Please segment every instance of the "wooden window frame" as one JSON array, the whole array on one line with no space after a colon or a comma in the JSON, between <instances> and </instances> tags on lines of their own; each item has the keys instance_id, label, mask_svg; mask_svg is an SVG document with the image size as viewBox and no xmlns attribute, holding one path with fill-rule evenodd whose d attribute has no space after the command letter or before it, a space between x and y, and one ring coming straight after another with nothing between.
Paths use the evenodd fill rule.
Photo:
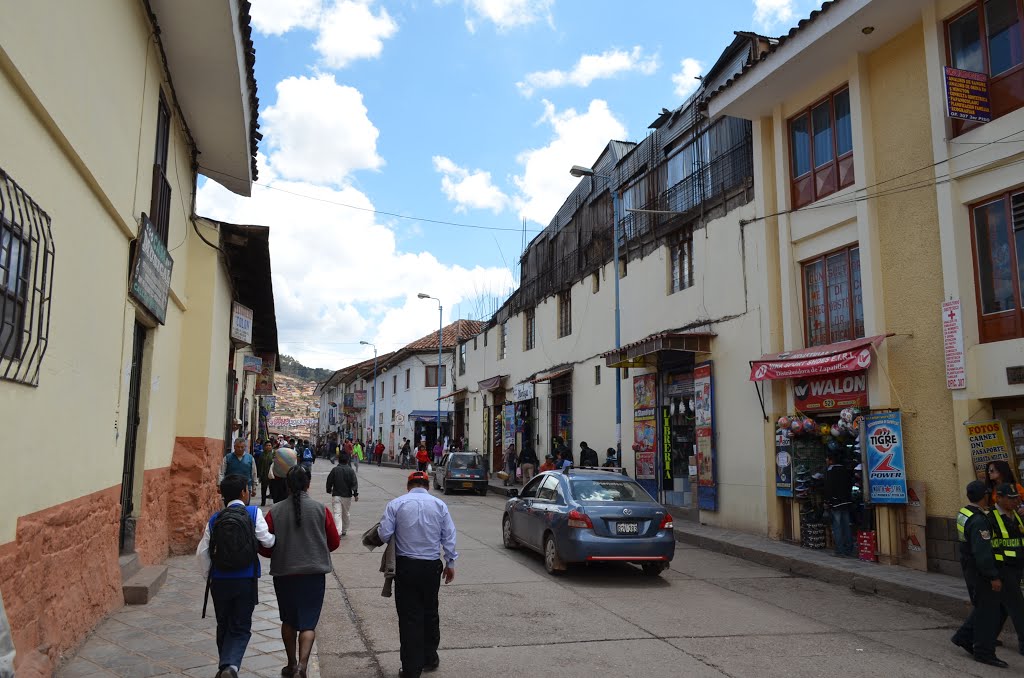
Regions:
<instances>
[{"instance_id":1,"label":"wooden window frame","mask_svg":"<svg viewBox=\"0 0 1024 678\"><path fill-rule=\"evenodd\" d=\"M425 380L426 388L437 388L437 374L440 373L440 384L442 387L446 387L446 372L443 368L438 371L438 365L434 364L435 365L425 365ZM436 376L431 377L432 372Z\"/></svg>"},{"instance_id":2,"label":"wooden window frame","mask_svg":"<svg viewBox=\"0 0 1024 678\"><path fill-rule=\"evenodd\" d=\"M459 346L459 361L458 372L460 376L464 375L466 372L467 355L468 351L468 345L465 343L461 343Z\"/></svg>"},{"instance_id":3,"label":"wooden window frame","mask_svg":"<svg viewBox=\"0 0 1024 678\"><path fill-rule=\"evenodd\" d=\"M171 112L162 91L159 97L151 195L150 218L163 244L168 245L171 188L167 176L167 168L170 151L170 134Z\"/></svg>"},{"instance_id":4,"label":"wooden window frame","mask_svg":"<svg viewBox=\"0 0 1024 678\"><path fill-rule=\"evenodd\" d=\"M860 264L860 252L859 243L854 243L816 256L811 259L800 262L800 275L802 295L801 313L803 317L804 347L828 345L837 342L862 338L866 331L858 337L856 325L856 291L854 287L854 274L852 262L852 252L857 249L858 257L858 268ZM846 253L847 259L847 281L849 292L848 308L850 321L850 336L846 338L833 338L831 326L828 275L827 270L827 260L838 253ZM824 286L824 294L825 322L824 333L826 341L812 344L811 339L810 316L808 312L808 294L806 274L806 267L819 263L823 264Z\"/></svg>"},{"instance_id":5,"label":"wooden window frame","mask_svg":"<svg viewBox=\"0 0 1024 678\"><path fill-rule=\"evenodd\" d=\"M855 180L854 167L854 148L840 156L837 143L838 138L836 122L835 97L845 92L849 93L849 84L847 83L827 94L788 119L786 124L790 174L791 201L793 209L798 209L837 192L854 184ZM830 122L832 133L832 159L818 166L814 157L814 134L812 112L823 103L829 103ZM806 116L808 125L810 170L798 176L794 176L795 169L793 139L793 123ZM852 98L851 100L851 134L852 130Z\"/></svg>"},{"instance_id":6,"label":"wooden window frame","mask_svg":"<svg viewBox=\"0 0 1024 678\"><path fill-rule=\"evenodd\" d=\"M532 350L535 346L536 338L536 308L530 308L525 310L524 327L524 351Z\"/></svg>"},{"instance_id":7,"label":"wooden window frame","mask_svg":"<svg viewBox=\"0 0 1024 678\"><path fill-rule=\"evenodd\" d=\"M507 321L500 324L498 335L498 360L503 360L507 358L508 348L508 324Z\"/></svg>"},{"instance_id":8,"label":"wooden window frame","mask_svg":"<svg viewBox=\"0 0 1024 678\"><path fill-rule=\"evenodd\" d=\"M565 290L557 294L557 338L562 338L571 335L572 331L571 304L571 290Z\"/></svg>"},{"instance_id":9,"label":"wooden window frame","mask_svg":"<svg viewBox=\"0 0 1024 678\"><path fill-rule=\"evenodd\" d=\"M988 86L993 120L1024 107L1024 59L1021 63L995 76L988 75ZM978 11L978 25L984 70L987 75L991 69L991 65L986 20L984 8L985 0L973 0L943 21L943 34L946 56L946 64L952 66L953 60L949 30L951 25L972 11ZM952 136L958 136L983 125L984 123L951 118ZM1018 15L1018 29L1022 45L1024 45L1024 0L1016 0Z\"/></svg>"},{"instance_id":10,"label":"wooden window frame","mask_svg":"<svg viewBox=\"0 0 1024 678\"><path fill-rule=\"evenodd\" d=\"M398 374L394 375L393 376L393 394L397 393Z\"/></svg>"},{"instance_id":11,"label":"wooden window frame","mask_svg":"<svg viewBox=\"0 0 1024 678\"><path fill-rule=\"evenodd\" d=\"M411 386L411 368L407 368L405 371L405 390L409 390Z\"/></svg>"},{"instance_id":12,"label":"wooden window frame","mask_svg":"<svg viewBox=\"0 0 1024 678\"><path fill-rule=\"evenodd\" d=\"M980 343L990 343L1015 339L1024 337L1024 305L1021 298L1021 286L1018 262L1021 253L1017 252L1014 230L1012 201L1013 197L1024 194L1024 188L1019 187L973 203L968 208L970 221L972 254ZM1013 291L1016 308L985 314L981 291L982 289L978 253L975 214L977 209L991 205L1001 201L1005 211L1008 242L1012 244L1010 267L1014 273L1013 282Z\"/></svg>"},{"instance_id":13,"label":"wooden window frame","mask_svg":"<svg viewBox=\"0 0 1024 678\"><path fill-rule=\"evenodd\" d=\"M694 285L694 269L692 233L687 232L680 241L670 246L669 253L670 258L669 267L669 293L672 294L689 288Z\"/></svg>"}]
</instances>

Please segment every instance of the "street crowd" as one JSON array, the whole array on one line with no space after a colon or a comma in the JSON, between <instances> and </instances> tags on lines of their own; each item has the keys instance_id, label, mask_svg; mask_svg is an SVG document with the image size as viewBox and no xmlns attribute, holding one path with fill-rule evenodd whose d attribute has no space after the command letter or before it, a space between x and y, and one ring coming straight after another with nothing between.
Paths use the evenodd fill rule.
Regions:
<instances>
[{"instance_id":1,"label":"street crowd","mask_svg":"<svg viewBox=\"0 0 1024 678\"><path fill-rule=\"evenodd\" d=\"M368 457L360 440L329 438L316 451L307 440L278 436L255 444L250 454L245 437L236 438L220 466L219 489L225 506L208 520L196 552L197 565L208 581L203 613L207 610L206 598L212 599L217 625L216 640L219 657L217 678L237 678L251 634L252 617L257 601L257 581L262 574L259 554L269 559L281 624L281 636L288 663L281 670L282 678L305 678L325 595L327 574L333 571L330 553L338 549L349 528L351 503L359 500L357 468L362 460L381 465L386 447L379 441L367 443ZM429 493L428 458L425 444L420 444L416 457L419 469L408 476L407 493L389 502L379 522L361 537L366 548L385 547L381 569L386 578L385 595L390 596L392 583L399 622L402 666L399 677L414 678L439 666L440 621L437 607L440 582L450 583L455 578L456 530L446 504ZM326 490L332 498L331 510L308 495L317 451L335 464L327 477ZM268 493L273 504L265 513L251 503L260 486L260 506L266 506ZM402 445L403 468L412 456L408 439Z\"/></svg>"}]
</instances>

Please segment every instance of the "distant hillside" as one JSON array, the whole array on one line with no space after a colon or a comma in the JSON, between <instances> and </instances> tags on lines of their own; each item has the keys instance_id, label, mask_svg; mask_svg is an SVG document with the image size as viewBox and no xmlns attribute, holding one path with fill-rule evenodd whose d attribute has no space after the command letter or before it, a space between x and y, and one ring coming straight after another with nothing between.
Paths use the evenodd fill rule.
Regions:
<instances>
[{"instance_id":1,"label":"distant hillside","mask_svg":"<svg viewBox=\"0 0 1024 678\"><path fill-rule=\"evenodd\" d=\"M313 368L307 367L291 356L285 355L280 355L281 369L280 373L300 380L307 381L320 382L324 381L333 374L333 371L325 368Z\"/></svg>"},{"instance_id":2,"label":"distant hillside","mask_svg":"<svg viewBox=\"0 0 1024 678\"><path fill-rule=\"evenodd\" d=\"M275 379L276 408L272 415L279 416L304 418L317 415L311 411L318 403L313 394L316 383L311 381L289 376L278 372Z\"/></svg>"}]
</instances>

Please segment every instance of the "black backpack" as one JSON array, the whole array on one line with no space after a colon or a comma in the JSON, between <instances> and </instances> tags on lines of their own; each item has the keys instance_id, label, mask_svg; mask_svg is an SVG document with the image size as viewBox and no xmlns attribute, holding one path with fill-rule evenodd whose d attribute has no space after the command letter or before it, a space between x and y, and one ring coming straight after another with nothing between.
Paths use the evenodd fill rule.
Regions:
<instances>
[{"instance_id":1,"label":"black backpack","mask_svg":"<svg viewBox=\"0 0 1024 678\"><path fill-rule=\"evenodd\" d=\"M213 566L220 571L231 571L240 570L252 565L256 561L258 554L258 547L255 535L255 526L246 508L238 505L225 508L211 526L210 555Z\"/></svg>"}]
</instances>

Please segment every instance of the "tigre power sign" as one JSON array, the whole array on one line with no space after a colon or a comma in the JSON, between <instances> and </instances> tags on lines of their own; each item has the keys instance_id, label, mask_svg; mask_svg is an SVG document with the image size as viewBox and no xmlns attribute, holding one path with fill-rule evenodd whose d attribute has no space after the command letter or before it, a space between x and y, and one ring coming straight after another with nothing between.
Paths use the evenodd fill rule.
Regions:
<instances>
[{"instance_id":1,"label":"tigre power sign","mask_svg":"<svg viewBox=\"0 0 1024 678\"><path fill-rule=\"evenodd\" d=\"M873 412L863 417L860 437L864 462L865 478L868 484L867 493L871 504L906 504L908 500L906 465L903 443L902 424L900 412Z\"/></svg>"}]
</instances>

